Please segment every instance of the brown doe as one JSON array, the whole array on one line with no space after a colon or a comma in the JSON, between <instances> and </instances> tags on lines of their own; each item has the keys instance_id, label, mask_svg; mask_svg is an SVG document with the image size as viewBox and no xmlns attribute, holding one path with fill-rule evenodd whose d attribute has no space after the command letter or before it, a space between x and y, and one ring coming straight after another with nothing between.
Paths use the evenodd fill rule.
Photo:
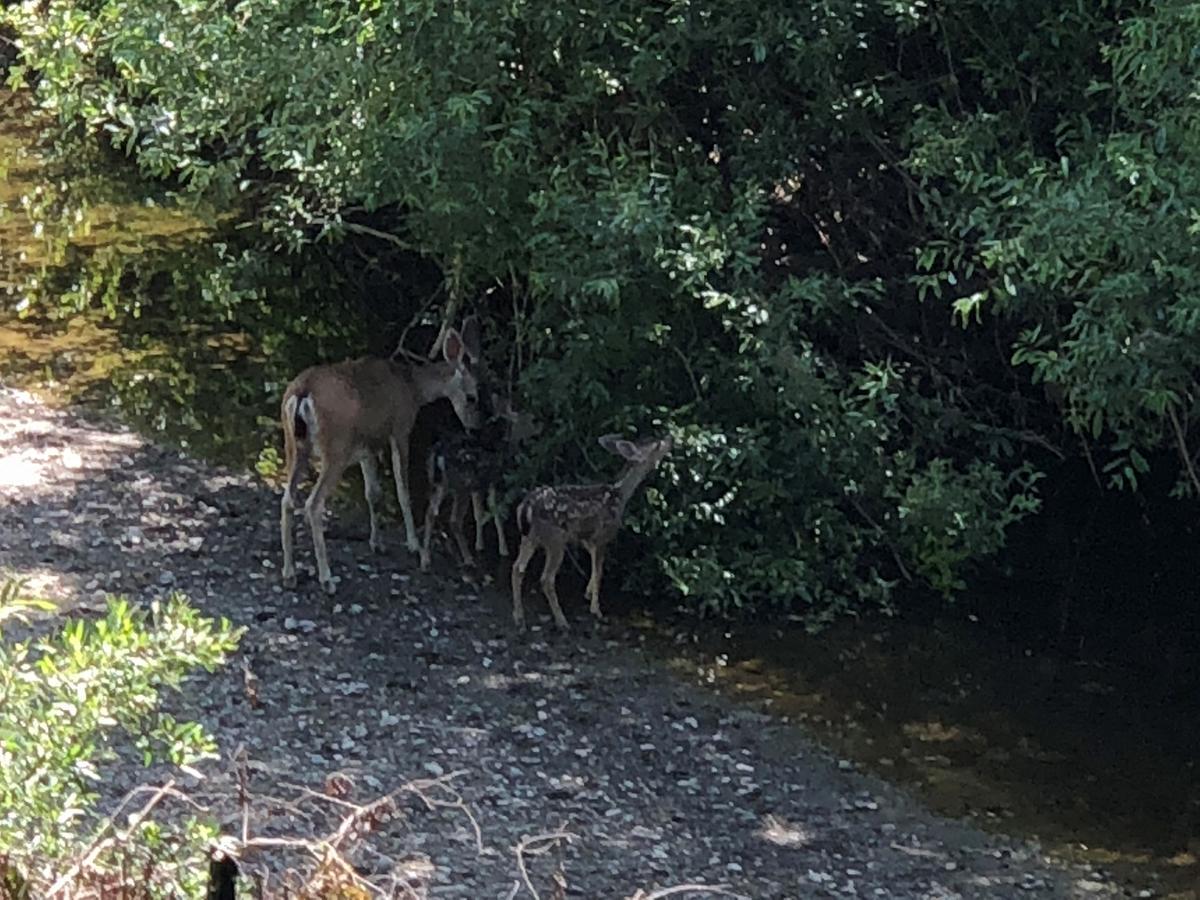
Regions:
<instances>
[{"instance_id":1,"label":"brown doe","mask_svg":"<svg viewBox=\"0 0 1200 900\"><path fill-rule=\"evenodd\" d=\"M626 459L629 465L614 483L537 487L527 494L517 510L517 522L523 537L512 570L513 620L518 627L523 627L522 583L529 562L538 549L545 549L545 556L541 584L557 626L564 631L568 628L557 597L555 580L568 544L580 544L588 550L591 558L591 574L586 591L592 615L600 619L600 586L606 549L619 531L627 504L640 485L672 448L671 437L630 442L614 434L599 438L599 444L607 450Z\"/></svg>"},{"instance_id":2,"label":"brown doe","mask_svg":"<svg viewBox=\"0 0 1200 900\"><path fill-rule=\"evenodd\" d=\"M463 530L467 499L472 505L475 528L475 552L484 550L484 533L486 522L491 522L497 534L498 549L502 558L509 555L503 520L497 497L497 488L518 444L536 434L539 429L530 417L515 410L507 398L492 393L489 406L478 431L446 436L436 441L430 449L427 461L427 473L431 494L425 518L421 563L423 571L429 567L432 532L446 493L451 494L450 530L464 564L470 566L475 562Z\"/></svg>"},{"instance_id":3,"label":"brown doe","mask_svg":"<svg viewBox=\"0 0 1200 900\"><path fill-rule=\"evenodd\" d=\"M313 540L320 585L330 595L337 590L330 571L323 527L325 501L349 466L357 462L361 468L370 519L370 549L382 552L377 507L383 493L378 471L377 451L390 444L393 474L410 552L420 552L409 492L409 438L420 408L442 398L449 399L464 428L477 426L477 381L470 363L479 359L479 334L476 320L465 321L462 334L449 328L442 344L443 361L429 362L366 358L312 367L299 374L286 388L281 405L288 481L281 502L282 577L285 586L295 587L296 578L293 555L293 514L298 487L312 459L318 463L319 475L303 511Z\"/></svg>"}]
</instances>

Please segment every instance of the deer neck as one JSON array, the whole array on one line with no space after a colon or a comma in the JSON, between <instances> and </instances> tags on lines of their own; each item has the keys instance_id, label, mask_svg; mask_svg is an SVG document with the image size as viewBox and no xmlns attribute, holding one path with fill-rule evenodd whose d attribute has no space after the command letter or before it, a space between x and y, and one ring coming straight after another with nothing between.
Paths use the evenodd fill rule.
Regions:
<instances>
[{"instance_id":1,"label":"deer neck","mask_svg":"<svg viewBox=\"0 0 1200 900\"><path fill-rule=\"evenodd\" d=\"M650 462L631 464L613 486L619 493L622 511L655 465Z\"/></svg>"},{"instance_id":2,"label":"deer neck","mask_svg":"<svg viewBox=\"0 0 1200 900\"><path fill-rule=\"evenodd\" d=\"M412 367L412 379L415 386L419 404L423 406L448 396L454 380L455 372L455 365L445 360Z\"/></svg>"}]
</instances>

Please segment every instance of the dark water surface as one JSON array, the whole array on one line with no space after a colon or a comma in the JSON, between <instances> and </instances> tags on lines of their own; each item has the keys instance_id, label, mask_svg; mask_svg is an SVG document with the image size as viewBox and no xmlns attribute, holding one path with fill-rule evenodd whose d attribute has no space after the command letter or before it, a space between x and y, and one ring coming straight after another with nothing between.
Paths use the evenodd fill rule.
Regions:
<instances>
[{"instance_id":1,"label":"dark water surface","mask_svg":"<svg viewBox=\"0 0 1200 900\"><path fill-rule=\"evenodd\" d=\"M711 632L707 638L673 638L674 624L631 613L629 623L670 657L676 669L810 727L842 757L915 790L932 808L1016 836L1037 836L1048 850L1157 888L1158 896L1195 897L1200 873L1200 790L1194 785L1200 748L1196 697L1172 695L1152 678L1109 666L1058 663L1028 656L1022 648L962 616L931 625L845 623L816 638L796 629L768 635ZM37 154L31 111L22 98L0 97L0 271L0 381L30 388L54 404L80 404L115 414L155 437L213 461L272 475L277 464L277 404L282 385L304 364L361 352L374 326L369 322L334 326L321 319L320 278L292 276L287 259L267 264L240 256L227 239L229 223L209 211L177 208L168 194L130 180L52 171ZM348 480L342 497L358 495Z\"/></svg>"}]
</instances>

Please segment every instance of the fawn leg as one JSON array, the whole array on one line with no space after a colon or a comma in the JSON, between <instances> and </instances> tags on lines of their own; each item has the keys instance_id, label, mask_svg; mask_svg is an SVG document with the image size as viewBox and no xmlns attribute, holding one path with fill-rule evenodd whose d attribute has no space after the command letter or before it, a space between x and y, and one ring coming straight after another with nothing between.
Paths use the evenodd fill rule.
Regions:
<instances>
[{"instance_id":1,"label":"fawn leg","mask_svg":"<svg viewBox=\"0 0 1200 900\"><path fill-rule=\"evenodd\" d=\"M463 493L459 491L454 491L450 516L451 522L451 530L464 564L470 566L475 562L466 540L463 528L466 510Z\"/></svg>"},{"instance_id":2,"label":"fawn leg","mask_svg":"<svg viewBox=\"0 0 1200 900\"><path fill-rule=\"evenodd\" d=\"M586 592L588 598L590 602L590 613L598 619L602 617L601 612L599 594L606 548L600 543L587 546L591 556L591 573Z\"/></svg>"},{"instance_id":3,"label":"fawn leg","mask_svg":"<svg viewBox=\"0 0 1200 900\"><path fill-rule=\"evenodd\" d=\"M503 519L500 515L495 488L491 487L488 492L488 503L493 524L497 533L499 555L506 558L509 554Z\"/></svg>"},{"instance_id":4,"label":"fawn leg","mask_svg":"<svg viewBox=\"0 0 1200 900\"><path fill-rule=\"evenodd\" d=\"M557 574L563 558L565 546L559 542L546 547L546 553L541 581L541 586L549 604L555 622L559 629L565 631L569 628L561 609L557 595L555 582Z\"/></svg>"},{"instance_id":5,"label":"fawn leg","mask_svg":"<svg viewBox=\"0 0 1200 900\"><path fill-rule=\"evenodd\" d=\"M445 494L445 485L439 482L434 488L425 515L423 543L420 556L420 566L422 570L427 570L430 563L430 550L432 535L432 529L439 513L441 504Z\"/></svg>"},{"instance_id":6,"label":"fawn leg","mask_svg":"<svg viewBox=\"0 0 1200 900\"><path fill-rule=\"evenodd\" d=\"M476 552L482 552L484 548L484 540L483 536L484 526L484 509L482 497L479 491L471 491L471 500L472 508L475 524L475 548Z\"/></svg>"},{"instance_id":7,"label":"fawn leg","mask_svg":"<svg viewBox=\"0 0 1200 900\"><path fill-rule=\"evenodd\" d=\"M522 538L517 557L513 564L511 573L513 605L513 619L518 628L524 628L524 614L522 602L522 586L524 575L529 563L537 548L533 540L526 536Z\"/></svg>"}]
</instances>

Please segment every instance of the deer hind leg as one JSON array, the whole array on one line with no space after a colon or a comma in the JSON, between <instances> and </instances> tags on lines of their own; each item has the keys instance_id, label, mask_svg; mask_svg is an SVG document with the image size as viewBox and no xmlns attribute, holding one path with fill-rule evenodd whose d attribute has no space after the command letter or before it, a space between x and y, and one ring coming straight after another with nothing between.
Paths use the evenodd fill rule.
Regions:
<instances>
[{"instance_id":1,"label":"deer hind leg","mask_svg":"<svg viewBox=\"0 0 1200 900\"><path fill-rule=\"evenodd\" d=\"M471 501L475 527L475 551L481 553L484 549L484 527L485 515L482 494L477 490L471 491Z\"/></svg>"},{"instance_id":2,"label":"deer hind leg","mask_svg":"<svg viewBox=\"0 0 1200 900\"><path fill-rule=\"evenodd\" d=\"M522 588L525 572L531 559L537 550L537 545L531 537L526 535L522 537L517 557L513 564L511 574L513 605L513 619L518 628L524 628L524 613L522 601Z\"/></svg>"},{"instance_id":3,"label":"deer hind leg","mask_svg":"<svg viewBox=\"0 0 1200 900\"><path fill-rule=\"evenodd\" d=\"M281 510L280 521L283 564L281 573L283 585L288 588L294 588L297 582L294 563L293 529L294 507L294 499L289 488L285 488L281 501Z\"/></svg>"},{"instance_id":4,"label":"deer hind leg","mask_svg":"<svg viewBox=\"0 0 1200 900\"><path fill-rule=\"evenodd\" d=\"M586 595L590 602L590 611L593 616L598 619L602 618L599 595L606 548L604 544L588 544L588 549L591 556L591 573L586 591Z\"/></svg>"},{"instance_id":5,"label":"deer hind leg","mask_svg":"<svg viewBox=\"0 0 1200 900\"><path fill-rule=\"evenodd\" d=\"M317 564L319 581L323 590L328 594L333 595L337 589L331 574L323 527L324 512L326 499L338 482L344 469L344 465L335 465L329 454L325 457L321 473L305 506L305 515L312 537Z\"/></svg>"},{"instance_id":6,"label":"deer hind leg","mask_svg":"<svg viewBox=\"0 0 1200 900\"><path fill-rule=\"evenodd\" d=\"M509 553L503 520L499 513L499 509L495 487L489 487L488 494L488 501L489 513L497 534L498 548L501 557L508 557Z\"/></svg>"},{"instance_id":7,"label":"deer hind leg","mask_svg":"<svg viewBox=\"0 0 1200 900\"><path fill-rule=\"evenodd\" d=\"M300 400L293 396L287 396L281 404L281 423L283 432L286 464L286 481L280 505L280 525L283 562L281 573L283 585L289 589L296 587L296 576L294 562L294 527L295 491L303 474L301 470L307 468L307 453L303 454L305 459L301 461L295 429L297 425L297 412Z\"/></svg>"},{"instance_id":8,"label":"deer hind leg","mask_svg":"<svg viewBox=\"0 0 1200 900\"><path fill-rule=\"evenodd\" d=\"M446 490L444 483L438 482L434 486L425 515L425 519L423 528L424 534L420 557L420 566L423 571L428 569L430 562L430 550L433 526L437 519Z\"/></svg>"},{"instance_id":9,"label":"deer hind leg","mask_svg":"<svg viewBox=\"0 0 1200 900\"><path fill-rule=\"evenodd\" d=\"M565 546L563 542L557 542L547 545L541 582L542 589L549 604L552 615L556 624L560 630L565 631L569 628L568 624L562 612L556 590L556 577L564 556Z\"/></svg>"},{"instance_id":10,"label":"deer hind leg","mask_svg":"<svg viewBox=\"0 0 1200 900\"><path fill-rule=\"evenodd\" d=\"M403 435L395 436L390 440L393 471L397 492L405 527L407 548L412 552L419 553L420 549L412 510L409 486L409 433L405 431Z\"/></svg>"},{"instance_id":11,"label":"deer hind leg","mask_svg":"<svg viewBox=\"0 0 1200 900\"><path fill-rule=\"evenodd\" d=\"M365 499L368 505L370 524L370 532L369 545L373 552L382 553L384 548L380 533L378 518L378 504L382 500L383 492L379 477L378 462L373 452L367 450L358 462L363 475Z\"/></svg>"},{"instance_id":12,"label":"deer hind leg","mask_svg":"<svg viewBox=\"0 0 1200 900\"><path fill-rule=\"evenodd\" d=\"M463 491L456 490L453 495L450 517L451 532L464 564L469 566L474 564L474 560L463 531L463 524L466 511Z\"/></svg>"}]
</instances>

